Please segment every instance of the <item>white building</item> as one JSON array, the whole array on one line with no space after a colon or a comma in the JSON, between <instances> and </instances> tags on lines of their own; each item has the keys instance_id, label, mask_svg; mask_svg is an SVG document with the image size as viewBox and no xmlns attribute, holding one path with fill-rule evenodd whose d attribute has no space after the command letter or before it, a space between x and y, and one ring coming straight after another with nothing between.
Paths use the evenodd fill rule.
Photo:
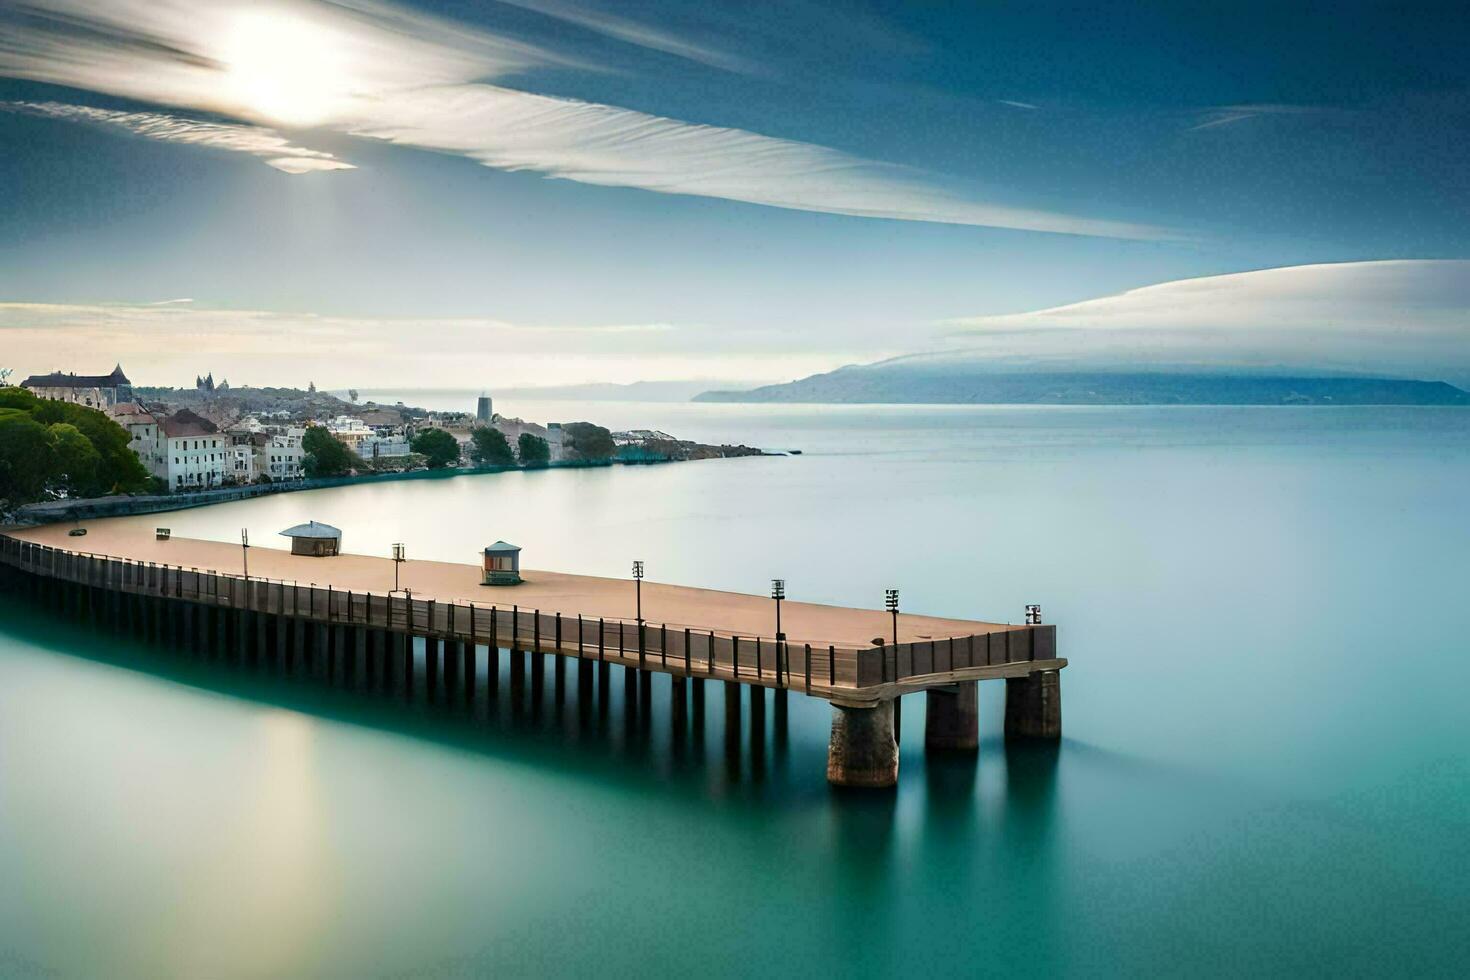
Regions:
<instances>
[{"instance_id":1,"label":"white building","mask_svg":"<svg viewBox=\"0 0 1470 980\"><path fill-rule=\"evenodd\" d=\"M219 487L225 482L230 454L229 440L219 432L215 424L185 408L160 422L163 435L163 451L168 489L174 492Z\"/></svg>"},{"instance_id":2,"label":"white building","mask_svg":"<svg viewBox=\"0 0 1470 980\"><path fill-rule=\"evenodd\" d=\"M304 452L302 448L302 440L306 431L304 427L277 427L270 431L264 450L263 465L258 466L259 474L267 476L273 481L302 479L304 473L303 468Z\"/></svg>"},{"instance_id":3,"label":"white building","mask_svg":"<svg viewBox=\"0 0 1470 980\"><path fill-rule=\"evenodd\" d=\"M356 416L336 416L325 424L329 432L359 456L369 460L372 456L372 443L376 440L377 433Z\"/></svg>"},{"instance_id":4,"label":"white building","mask_svg":"<svg viewBox=\"0 0 1470 980\"><path fill-rule=\"evenodd\" d=\"M131 438L129 446L149 473L160 479L167 479L167 473L161 424L155 416L141 405L133 402L123 402L113 405L110 414L114 421L128 431Z\"/></svg>"},{"instance_id":5,"label":"white building","mask_svg":"<svg viewBox=\"0 0 1470 980\"><path fill-rule=\"evenodd\" d=\"M399 435L387 437L378 436L364 444L361 454L366 459L405 457L411 453L410 444L406 437Z\"/></svg>"}]
</instances>

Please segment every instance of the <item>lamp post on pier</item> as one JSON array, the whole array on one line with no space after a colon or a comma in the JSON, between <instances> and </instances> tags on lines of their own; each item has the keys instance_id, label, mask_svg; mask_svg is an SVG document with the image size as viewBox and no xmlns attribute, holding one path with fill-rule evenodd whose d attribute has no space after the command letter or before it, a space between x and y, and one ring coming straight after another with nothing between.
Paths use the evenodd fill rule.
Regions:
<instances>
[{"instance_id":1,"label":"lamp post on pier","mask_svg":"<svg viewBox=\"0 0 1470 980\"><path fill-rule=\"evenodd\" d=\"M635 581L636 609L636 618L640 625L643 621L641 610L641 582L644 576L644 562L640 560L635 560L632 565L632 574Z\"/></svg>"},{"instance_id":2,"label":"lamp post on pier","mask_svg":"<svg viewBox=\"0 0 1470 980\"><path fill-rule=\"evenodd\" d=\"M400 586L399 579L400 579L399 570L400 566L405 560L405 547L403 543L394 543L392 546L392 559L394 563L395 578L394 591L397 592Z\"/></svg>"},{"instance_id":3,"label":"lamp post on pier","mask_svg":"<svg viewBox=\"0 0 1470 980\"><path fill-rule=\"evenodd\" d=\"M783 656L785 652L785 635L782 629L781 620L781 603L785 596L785 579L775 578L771 580L771 596L775 603L775 644L776 670L778 689L778 701L785 696L784 690L780 690Z\"/></svg>"},{"instance_id":4,"label":"lamp post on pier","mask_svg":"<svg viewBox=\"0 0 1470 980\"><path fill-rule=\"evenodd\" d=\"M900 662L898 641L899 590L895 589L885 589L885 608L891 613L893 626L894 666L894 680L898 681L900 677ZM893 720L895 744L901 743L902 707L901 695L893 697Z\"/></svg>"},{"instance_id":5,"label":"lamp post on pier","mask_svg":"<svg viewBox=\"0 0 1470 980\"><path fill-rule=\"evenodd\" d=\"M781 601L786 598L786 584L784 579L776 578L771 580L771 597L775 603L775 637L778 645L785 640L785 635L782 630L781 615Z\"/></svg>"},{"instance_id":6,"label":"lamp post on pier","mask_svg":"<svg viewBox=\"0 0 1470 980\"><path fill-rule=\"evenodd\" d=\"M242 560L243 568L243 577L248 580L249 579L248 564L248 550L249 546L248 533L248 529L242 527L241 532Z\"/></svg>"}]
</instances>

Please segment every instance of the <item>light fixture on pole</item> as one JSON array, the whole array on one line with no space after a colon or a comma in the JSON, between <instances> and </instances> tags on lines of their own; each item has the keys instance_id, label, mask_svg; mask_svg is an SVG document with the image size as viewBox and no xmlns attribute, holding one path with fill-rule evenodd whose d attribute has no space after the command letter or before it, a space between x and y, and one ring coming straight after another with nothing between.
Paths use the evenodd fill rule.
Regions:
<instances>
[{"instance_id":1,"label":"light fixture on pole","mask_svg":"<svg viewBox=\"0 0 1470 980\"><path fill-rule=\"evenodd\" d=\"M395 573L395 581L394 592L398 591L400 586L399 577L399 567L405 560L405 548L403 543L392 543L392 559L394 563Z\"/></svg>"},{"instance_id":2,"label":"light fixture on pole","mask_svg":"<svg viewBox=\"0 0 1470 980\"><path fill-rule=\"evenodd\" d=\"M782 630L781 617L781 602L786 596L785 588L786 584L784 579L776 578L771 580L771 597L775 602L776 628L775 638L778 644L785 640L785 635Z\"/></svg>"},{"instance_id":3,"label":"light fixture on pole","mask_svg":"<svg viewBox=\"0 0 1470 980\"><path fill-rule=\"evenodd\" d=\"M1025 607L1025 621L1027 625L1037 625L1041 624L1041 606L1038 604L1027 604Z\"/></svg>"},{"instance_id":4,"label":"light fixture on pole","mask_svg":"<svg viewBox=\"0 0 1470 980\"><path fill-rule=\"evenodd\" d=\"M892 614L893 630L893 642L896 649L898 642L899 591L896 589L887 589L885 592L885 608Z\"/></svg>"},{"instance_id":5,"label":"light fixture on pole","mask_svg":"<svg viewBox=\"0 0 1470 980\"><path fill-rule=\"evenodd\" d=\"M249 546L248 533L248 529L242 527L241 535L243 574L245 579L249 579L248 564L248 550Z\"/></svg>"},{"instance_id":6,"label":"light fixture on pole","mask_svg":"<svg viewBox=\"0 0 1470 980\"><path fill-rule=\"evenodd\" d=\"M632 567L632 574L635 581L636 603L636 619L640 624L643 620L641 609L641 582L644 576L644 562L640 560L634 560Z\"/></svg>"}]
</instances>

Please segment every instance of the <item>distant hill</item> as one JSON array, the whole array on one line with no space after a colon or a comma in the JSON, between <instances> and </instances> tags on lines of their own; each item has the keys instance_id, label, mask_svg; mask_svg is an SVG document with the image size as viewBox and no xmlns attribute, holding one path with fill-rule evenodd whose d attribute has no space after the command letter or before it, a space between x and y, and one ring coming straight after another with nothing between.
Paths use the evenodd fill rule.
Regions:
<instances>
[{"instance_id":1,"label":"distant hill","mask_svg":"<svg viewBox=\"0 0 1470 980\"><path fill-rule=\"evenodd\" d=\"M717 382L706 380L677 380L673 381L645 381L626 384L610 383L590 383L554 386L499 389L495 393L497 397L524 399L602 401L687 402Z\"/></svg>"},{"instance_id":2,"label":"distant hill","mask_svg":"<svg viewBox=\"0 0 1470 980\"><path fill-rule=\"evenodd\" d=\"M740 391L707 391L693 399L702 402L1137 405L1470 405L1470 393L1444 382L1345 376L1234 375L1218 373L1159 372L1139 373L1101 372L997 372L946 368L930 363L918 365L902 359L871 365L853 366L787 383Z\"/></svg>"}]
</instances>

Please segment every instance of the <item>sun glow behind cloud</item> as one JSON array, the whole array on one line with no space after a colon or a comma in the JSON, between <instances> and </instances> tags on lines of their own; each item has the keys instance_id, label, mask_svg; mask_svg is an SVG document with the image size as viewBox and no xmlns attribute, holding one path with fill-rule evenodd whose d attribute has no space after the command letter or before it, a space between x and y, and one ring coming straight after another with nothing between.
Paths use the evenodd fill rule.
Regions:
<instances>
[{"instance_id":1,"label":"sun glow behind cloud","mask_svg":"<svg viewBox=\"0 0 1470 980\"><path fill-rule=\"evenodd\" d=\"M249 9L236 12L223 37L220 56L231 98L255 114L289 126L313 126L332 118L349 98L350 66L344 63L343 51L330 31L319 28L303 16L270 9Z\"/></svg>"},{"instance_id":2,"label":"sun glow behind cloud","mask_svg":"<svg viewBox=\"0 0 1470 980\"><path fill-rule=\"evenodd\" d=\"M574 65L575 60L515 40L364 0L287 0L250 4L234 0L115 0L103 10L83 0L41 0L8 31L13 36L0 50L0 73L164 105L212 111L273 127L316 127L469 157L489 167L532 171L584 183L717 198L789 209L898 220L998 227L1114 238L1153 239L1176 237L1153 226L1020 207L982 199L921 172L859 158L827 147L734 129L700 125L614 106L532 93L494 83L534 68ZM327 168L299 155L276 165L290 173Z\"/></svg>"}]
</instances>

